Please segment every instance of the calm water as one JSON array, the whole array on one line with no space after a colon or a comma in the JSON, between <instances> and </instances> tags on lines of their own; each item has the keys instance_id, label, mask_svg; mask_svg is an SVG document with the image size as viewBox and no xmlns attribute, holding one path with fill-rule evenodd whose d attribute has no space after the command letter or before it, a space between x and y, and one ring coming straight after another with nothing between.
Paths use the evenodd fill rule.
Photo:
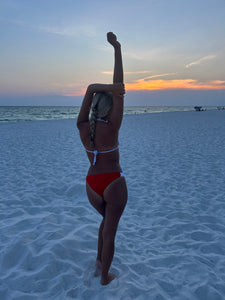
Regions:
<instances>
[{"instance_id":1,"label":"calm water","mask_svg":"<svg viewBox=\"0 0 225 300\"><path fill-rule=\"evenodd\" d=\"M8 122L29 121L40 120L61 119L68 119L77 117L80 109L80 107L76 106L0 106L0 122ZM179 111L191 111L195 109L191 106L148 106L142 107L134 106L132 107L125 107L124 112L125 115L132 114L153 113L157 113ZM206 109L216 109L216 107L203 107Z\"/></svg>"}]
</instances>

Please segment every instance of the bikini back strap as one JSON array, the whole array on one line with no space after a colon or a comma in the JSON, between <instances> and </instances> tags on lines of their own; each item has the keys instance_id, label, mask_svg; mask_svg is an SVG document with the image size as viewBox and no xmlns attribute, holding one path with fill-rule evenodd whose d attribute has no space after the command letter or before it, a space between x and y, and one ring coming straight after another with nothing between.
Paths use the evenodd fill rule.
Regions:
<instances>
[{"instance_id":1,"label":"bikini back strap","mask_svg":"<svg viewBox=\"0 0 225 300\"><path fill-rule=\"evenodd\" d=\"M119 144L118 146L112 149L103 151L98 151L98 153L107 153L112 152L118 149L119 149Z\"/></svg>"},{"instance_id":2,"label":"bikini back strap","mask_svg":"<svg viewBox=\"0 0 225 300\"><path fill-rule=\"evenodd\" d=\"M92 165L94 166L96 162L98 153L102 153L101 154L112 152L118 149L119 149L119 144L118 146L112 149L103 151L94 150L92 151L93 150L88 150L86 149L87 152L94 154L93 164Z\"/></svg>"}]
</instances>

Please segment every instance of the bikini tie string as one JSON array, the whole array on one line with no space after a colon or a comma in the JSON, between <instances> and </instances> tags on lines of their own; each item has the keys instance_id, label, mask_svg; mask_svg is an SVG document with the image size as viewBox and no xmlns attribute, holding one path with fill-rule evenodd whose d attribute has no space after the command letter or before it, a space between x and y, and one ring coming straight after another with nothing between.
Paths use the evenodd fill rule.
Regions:
<instances>
[{"instance_id":1,"label":"bikini tie string","mask_svg":"<svg viewBox=\"0 0 225 300\"><path fill-rule=\"evenodd\" d=\"M99 150L94 150L93 153L94 154L93 165L95 165L97 157L98 151Z\"/></svg>"}]
</instances>

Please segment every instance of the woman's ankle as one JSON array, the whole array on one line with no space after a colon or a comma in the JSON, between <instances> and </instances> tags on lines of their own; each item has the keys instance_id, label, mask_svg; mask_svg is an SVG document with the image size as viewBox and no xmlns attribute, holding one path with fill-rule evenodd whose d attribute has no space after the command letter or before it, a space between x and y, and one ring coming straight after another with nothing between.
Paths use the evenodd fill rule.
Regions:
<instances>
[{"instance_id":1,"label":"woman's ankle","mask_svg":"<svg viewBox=\"0 0 225 300\"><path fill-rule=\"evenodd\" d=\"M110 283L115 277L116 276L112 273L108 273L108 274L104 276L102 275L101 279L101 283L102 285L106 285Z\"/></svg>"}]
</instances>

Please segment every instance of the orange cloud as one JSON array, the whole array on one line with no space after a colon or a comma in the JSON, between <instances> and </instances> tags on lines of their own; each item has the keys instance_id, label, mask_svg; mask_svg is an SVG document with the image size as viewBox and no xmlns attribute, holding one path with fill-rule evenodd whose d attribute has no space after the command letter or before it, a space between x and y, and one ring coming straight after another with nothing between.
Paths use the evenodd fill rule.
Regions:
<instances>
[{"instance_id":1,"label":"orange cloud","mask_svg":"<svg viewBox=\"0 0 225 300\"><path fill-rule=\"evenodd\" d=\"M65 97L66 96L83 96L85 94L86 90L86 88L83 88L85 89L81 89L76 91L64 91L66 90L62 91L62 93Z\"/></svg>"},{"instance_id":2,"label":"orange cloud","mask_svg":"<svg viewBox=\"0 0 225 300\"><path fill-rule=\"evenodd\" d=\"M156 90L177 89L181 89L204 90L218 90L225 89L225 81L215 80L214 81L202 82L192 79L175 79L171 80L159 79L151 79L156 77L163 76L172 75L173 73L168 74L154 75L140 79L132 83L126 83L125 85L127 91L150 90ZM57 93L66 96L83 96L86 91L86 86L85 88L81 85L77 83L77 84L72 83L64 84L55 83L54 86L57 90Z\"/></svg>"},{"instance_id":3,"label":"orange cloud","mask_svg":"<svg viewBox=\"0 0 225 300\"><path fill-rule=\"evenodd\" d=\"M53 83L52 85L57 92L55 93L57 93L64 96L83 96L85 94L86 90L86 88L82 87L83 83L82 85L79 83Z\"/></svg>"},{"instance_id":4,"label":"orange cloud","mask_svg":"<svg viewBox=\"0 0 225 300\"><path fill-rule=\"evenodd\" d=\"M186 79L164 80L150 80L146 81L146 78L138 80L136 82L132 83L127 83L126 86L126 90L154 90L175 89L189 89L206 90L213 89L217 90L221 89L225 89L225 81L223 81L215 80L217 81L200 82L196 80L192 79Z\"/></svg>"}]
</instances>

